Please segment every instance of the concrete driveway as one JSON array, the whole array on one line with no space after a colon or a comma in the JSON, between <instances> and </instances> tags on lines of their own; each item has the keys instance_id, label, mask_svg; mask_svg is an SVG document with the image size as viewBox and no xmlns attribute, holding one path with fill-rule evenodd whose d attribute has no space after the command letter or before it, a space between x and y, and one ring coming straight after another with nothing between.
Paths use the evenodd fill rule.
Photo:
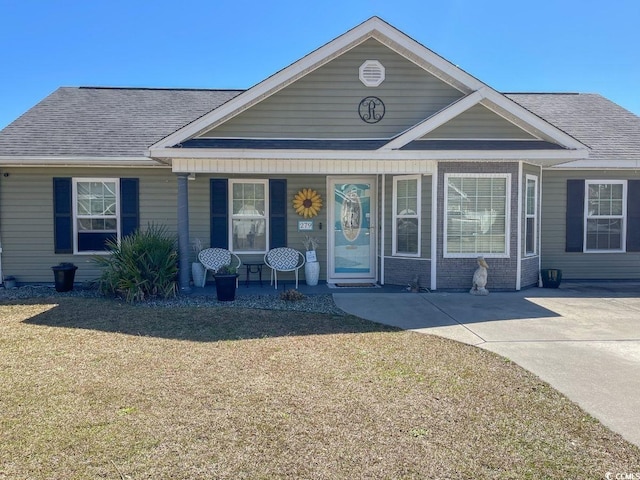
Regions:
<instances>
[{"instance_id":1,"label":"concrete driveway","mask_svg":"<svg viewBox=\"0 0 640 480\"><path fill-rule=\"evenodd\" d=\"M581 284L567 283L556 289L535 288L519 292L495 292L485 297L472 296L467 293L334 293L335 304L345 311L366 319L422 333L437 335L480 347L508 358L530 371L580 405L583 409L640 447L640 283Z\"/></svg>"}]
</instances>

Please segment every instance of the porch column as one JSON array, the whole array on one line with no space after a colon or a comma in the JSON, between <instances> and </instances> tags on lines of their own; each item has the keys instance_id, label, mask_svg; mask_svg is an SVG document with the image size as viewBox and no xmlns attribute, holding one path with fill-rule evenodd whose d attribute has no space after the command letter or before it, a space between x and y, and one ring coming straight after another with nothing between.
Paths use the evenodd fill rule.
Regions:
<instances>
[{"instance_id":1,"label":"porch column","mask_svg":"<svg viewBox=\"0 0 640 480\"><path fill-rule=\"evenodd\" d=\"M189 173L177 173L178 190L177 199L177 216L178 238L179 270L178 275L179 287L181 292L190 292L189 255L189 220L188 197L188 179Z\"/></svg>"}]
</instances>

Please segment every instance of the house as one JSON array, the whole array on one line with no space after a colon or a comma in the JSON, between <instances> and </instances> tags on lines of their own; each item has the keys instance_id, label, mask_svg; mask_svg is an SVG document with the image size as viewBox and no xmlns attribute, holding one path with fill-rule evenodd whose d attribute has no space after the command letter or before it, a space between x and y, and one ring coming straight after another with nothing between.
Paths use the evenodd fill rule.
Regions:
<instances>
[{"instance_id":1,"label":"house","mask_svg":"<svg viewBox=\"0 0 640 480\"><path fill-rule=\"evenodd\" d=\"M468 289L478 255L489 262L489 289L516 290L538 284L540 268L560 268L568 279L640 279L640 118L597 94L500 93L375 16L246 91L84 87L58 89L0 132L0 230L2 271L22 282L51 282L51 266L63 261L78 264L77 281L90 280L100 275L91 257L104 251L105 239L123 236L151 222L167 225L179 235L181 289L189 289L190 242L199 237L206 245L227 247L242 257L263 255L268 249L285 245L300 249L306 233L320 238L321 279L334 283L374 282L405 285L417 276L421 285L433 289ZM323 200L320 210L293 208L295 195Z\"/></svg>"}]
</instances>

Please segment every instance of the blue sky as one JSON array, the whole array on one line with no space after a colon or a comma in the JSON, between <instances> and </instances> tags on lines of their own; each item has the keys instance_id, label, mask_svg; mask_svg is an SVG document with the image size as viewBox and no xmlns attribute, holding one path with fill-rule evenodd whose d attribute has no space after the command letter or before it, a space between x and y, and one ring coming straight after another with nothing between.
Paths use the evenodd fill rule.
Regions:
<instances>
[{"instance_id":1,"label":"blue sky","mask_svg":"<svg viewBox=\"0 0 640 480\"><path fill-rule=\"evenodd\" d=\"M195 0L142 2L137 0L0 0L0 129L5 126L60 86L93 86L211 88L248 88L369 18L376 15L499 91L547 92L551 91L599 93L640 115L640 0L602 0L473 1L387 0L259 1Z\"/></svg>"}]
</instances>

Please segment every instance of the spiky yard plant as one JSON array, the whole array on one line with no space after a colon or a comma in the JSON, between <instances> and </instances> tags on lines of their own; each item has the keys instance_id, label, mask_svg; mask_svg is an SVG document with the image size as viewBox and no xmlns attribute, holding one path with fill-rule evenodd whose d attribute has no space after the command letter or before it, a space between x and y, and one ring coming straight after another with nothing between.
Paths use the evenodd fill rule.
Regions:
<instances>
[{"instance_id":1,"label":"spiky yard plant","mask_svg":"<svg viewBox=\"0 0 640 480\"><path fill-rule=\"evenodd\" d=\"M128 302L141 301L149 298L158 297L168 298L175 295L177 291L178 255L176 248L176 238L167 232L166 226L151 223L145 231L139 230L121 239L120 244L115 241L108 241L109 255L94 258L96 262L104 268L99 281L99 287L102 294L120 296Z\"/></svg>"}]
</instances>

